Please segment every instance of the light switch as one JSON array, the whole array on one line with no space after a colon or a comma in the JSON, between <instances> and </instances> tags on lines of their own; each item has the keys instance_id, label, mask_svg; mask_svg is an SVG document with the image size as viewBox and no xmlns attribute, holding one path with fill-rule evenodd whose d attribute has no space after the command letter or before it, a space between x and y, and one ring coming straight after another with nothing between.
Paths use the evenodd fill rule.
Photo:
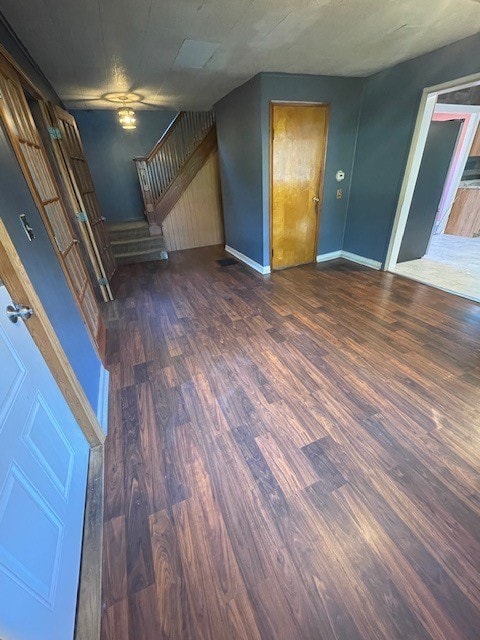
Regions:
<instances>
[{"instance_id":1,"label":"light switch","mask_svg":"<svg viewBox=\"0 0 480 640\"><path fill-rule=\"evenodd\" d=\"M342 189L337 189L336 196L337 199L342 199L343 195L343 193Z\"/></svg>"}]
</instances>

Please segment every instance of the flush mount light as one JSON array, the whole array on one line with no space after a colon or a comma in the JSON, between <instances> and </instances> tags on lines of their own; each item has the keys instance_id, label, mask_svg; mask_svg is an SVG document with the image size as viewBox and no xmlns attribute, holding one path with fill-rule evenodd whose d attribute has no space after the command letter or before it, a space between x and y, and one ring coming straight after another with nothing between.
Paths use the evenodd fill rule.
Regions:
<instances>
[{"instance_id":1,"label":"flush mount light","mask_svg":"<svg viewBox=\"0 0 480 640\"><path fill-rule=\"evenodd\" d=\"M132 130L136 128L136 119L134 110L130 107L123 106L117 110L117 113L120 125L126 130Z\"/></svg>"}]
</instances>

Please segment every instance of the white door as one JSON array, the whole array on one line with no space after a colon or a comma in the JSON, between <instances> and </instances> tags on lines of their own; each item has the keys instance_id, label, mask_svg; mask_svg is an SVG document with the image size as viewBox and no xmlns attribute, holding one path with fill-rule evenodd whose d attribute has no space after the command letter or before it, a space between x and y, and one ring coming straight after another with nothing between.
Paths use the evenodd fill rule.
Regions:
<instances>
[{"instance_id":1,"label":"white door","mask_svg":"<svg viewBox=\"0 0 480 640\"><path fill-rule=\"evenodd\" d=\"M5 286L0 286L0 639L5 640L69 640L73 638L86 489L89 447L41 354L22 320L14 324L7 318L6 307L12 303Z\"/></svg>"}]
</instances>

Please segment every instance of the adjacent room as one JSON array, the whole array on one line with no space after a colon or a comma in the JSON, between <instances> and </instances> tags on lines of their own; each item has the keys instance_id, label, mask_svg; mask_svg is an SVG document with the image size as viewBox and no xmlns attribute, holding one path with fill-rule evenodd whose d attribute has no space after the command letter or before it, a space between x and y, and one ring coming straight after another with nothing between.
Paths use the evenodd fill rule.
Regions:
<instances>
[{"instance_id":1,"label":"adjacent room","mask_svg":"<svg viewBox=\"0 0 480 640\"><path fill-rule=\"evenodd\" d=\"M477 82L470 86L439 93L430 122L399 255L394 268L395 272L480 302L480 126L480 91Z\"/></svg>"},{"instance_id":2,"label":"adjacent room","mask_svg":"<svg viewBox=\"0 0 480 640\"><path fill-rule=\"evenodd\" d=\"M319 2L250 0L85 0L0 0L0 639L13 640L478 640L480 633L480 6L479 0L323 0Z\"/></svg>"}]
</instances>

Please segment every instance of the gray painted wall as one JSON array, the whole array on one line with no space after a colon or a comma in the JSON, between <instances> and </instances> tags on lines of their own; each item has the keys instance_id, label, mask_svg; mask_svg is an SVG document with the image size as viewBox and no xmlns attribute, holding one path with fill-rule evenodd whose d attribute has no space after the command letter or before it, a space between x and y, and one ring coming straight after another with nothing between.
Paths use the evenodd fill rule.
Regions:
<instances>
[{"instance_id":1,"label":"gray painted wall","mask_svg":"<svg viewBox=\"0 0 480 640\"><path fill-rule=\"evenodd\" d=\"M330 118L327 145L323 203L319 228L318 255L342 249L347 211L355 148L364 80L360 78L350 78L266 73L261 75L261 105L262 152L263 206L264 233L263 238L263 265L270 264L270 211L269 192L270 170L270 101L284 101L324 102L330 104ZM338 169L345 170L346 179L340 184L334 179ZM343 188L343 197L340 201L336 199L337 188Z\"/></svg>"},{"instance_id":2,"label":"gray painted wall","mask_svg":"<svg viewBox=\"0 0 480 640\"><path fill-rule=\"evenodd\" d=\"M233 91L215 105L218 144L222 191L226 244L239 251L260 264L263 264L263 237L262 182L261 104L261 93L260 76L255 76L252 80Z\"/></svg>"},{"instance_id":3,"label":"gray painted wall","mask_svg":"<svg viewBox=\"0 0 480 640\"><path fill-rule=\"evenodd\" d=\"M480 33L369 77L366 81L362 108L344 242L344 250L384 262L388 245L422 92L424 88L480 72Z\"/></svg>"},{"instance_id":4,"label":"gray painted wall","mask_svg":"<svg viewBox=\"0 0 480 640\"><path fill-rule=\"evenodd\" d=\"M1 126L0 118L0 217L3 221L28 274L38 294L70 362L93 408L97 409L99 379L102 366L97 356L50 241L14 154ZM19 213L25 213L36 234L34 241L29 242L19 220Z\"/></svg>"},{"instance_id":5,"label":"gray painted wall","mask_svg":"<svg viewBox=\"0 0 480 640\"><path fill-rule=\"evenodd\" d=\"M136 111L137 127L134 131L124 131L119 124L115 110L94 110L86 111L76 110L72 112L77 122L97 193L102 213L109 222L121 222L144 219L143 202L133 157L148 154L174 118L176 112L169 110Z\"/></svg>"}]
</instances>

